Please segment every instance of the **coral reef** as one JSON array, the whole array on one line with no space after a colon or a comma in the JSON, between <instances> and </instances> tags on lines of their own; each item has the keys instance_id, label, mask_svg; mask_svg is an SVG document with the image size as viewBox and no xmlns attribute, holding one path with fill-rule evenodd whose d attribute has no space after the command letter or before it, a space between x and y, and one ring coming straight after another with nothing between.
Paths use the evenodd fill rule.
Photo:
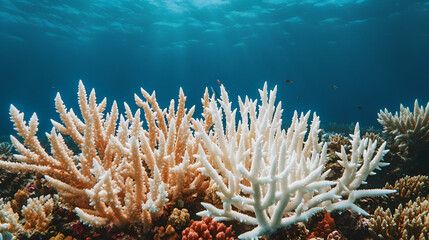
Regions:
<instances>
[{"instance_id":1,"label":"coral reef","mask_svg":"<svg viewBox=\"0 0 429 240\"><path fill-rule=\"evenodd\" d=\"M239 98L239 110L233 109L226 90L222 85L220 98L210 97L206 89L202 100L203 112L201 120L193 118L194 108L185 108L186 97L180 88L178 103L172 100L168 108L162 110L153 94L141 90L142 98L135 94L135 101L139 109L135 112L125 103L125 113L120 115L116 102L112 104L110 111L106 113L107 99L98 102L94 89L88 96L83 83L79 82L78 99L80 114L66 108L59 93L54 100L60 121L52 120L53 128L47 135L47 142L37 136L39 120L34 113L27 123L23 114L14 106L9 107L11 118L18 136L11 136L12 143L18 153L12 158L3 156L0 160L0 167L11 171L36 173L36 178L19 187L21 191L16 196L14 208L22 214L21 221L24 225L18 224L19 214L12 212L11 201L0 206L0 229L19 232L23 239L75 237L79 239L99 239L102 234L113 239L140 239L146 237L160 239L177 239L182 228L182 239L234 239L232 227L218 221L233 220L234 225L253 225L240 229L240 239L255 239L264 234L268 235L287 228L285 235L300 238L308 232L302 223L318 213L340 211L348 208L367 217L368 213L354 202L359 199L386 195L396 191L392 189L358 189L374 171L389 164L382 160L387 151L385 142L375 136L360 137L359 123L355 125L353 134L348 138L330 139L331 146L321 140L319 117L315 113L309 126L310 113L294 113L290 126L282 130L282 106L275 103L276 87L269 94L266 83L260 93L260 103L246 97L244 101ZM328 228L312 235L341 240L343 232L333 232L332 219L325 216ZM328 154L333 157L342 171L334 178L329 178ZM190 220L198 210L203 221ZM240 120L236 123L236 114L240 115ZM54 221L62 226L51 226ZM45 141L49 146L43 147Z\"/></svg>"}]
</instances>

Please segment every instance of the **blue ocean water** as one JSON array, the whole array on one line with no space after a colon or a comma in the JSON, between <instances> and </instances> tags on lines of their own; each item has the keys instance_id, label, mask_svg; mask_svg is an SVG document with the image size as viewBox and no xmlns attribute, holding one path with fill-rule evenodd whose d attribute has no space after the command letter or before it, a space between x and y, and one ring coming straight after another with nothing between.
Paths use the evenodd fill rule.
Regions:
<instances>
[{"instance_id":1,"label":"blue ocean water","mask_svg":"<svg viewBox=\"0 0 429 240\"><path fill-rule=\"evenodd\" d=\"M109 109L113 100L117 100L122 113L124 100L136 110L133 95L142 87L149 92L155 90L161 107L168 107L171 98L177 99L180 86L188 97L188 106L196 105L198 117L201 111L200 99L206 87L219 89L218 79L225 86L237 108L237 95L258 98L258 89L267 81L269 88L278 87L277 99L282 101L284 109L283 119L290 120L293 111L316 111L324 124L331 122L350 123L359 121L362 125L377 125L377 113L382 107L397 112L400 103L411 107L415 98L425 105L429 99L429 0L423 0L181 0L78 0L70 1L48 0L0 0L0 136L14 133L8 112L11 103L24 112L27 120L34 111L39 115L40 132L51 131L50 118L58 120L53 99L59 91L67 107L77 109L77 94L78 82L81 78L88 89L95 88L99 100L107 96Z\"/></svg>"}]
</instances>

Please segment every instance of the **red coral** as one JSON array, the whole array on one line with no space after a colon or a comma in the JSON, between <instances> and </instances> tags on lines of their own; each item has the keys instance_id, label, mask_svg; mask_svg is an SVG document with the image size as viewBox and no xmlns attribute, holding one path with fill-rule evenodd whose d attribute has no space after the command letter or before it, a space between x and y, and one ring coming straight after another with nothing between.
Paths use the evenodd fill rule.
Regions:
<instances>
[{"instance_id":1,"label":"red coral","mask_svg":"<svg viewBox=\"0 0 429 240\"><path fill-rule=\"evenodd\" d=\"M330 232L331 233L335 228L335 222L328 212L325 212L324 218L319 222L317 227L316 228L307 238L307 239L318 238L326 238Z\"/></svg>"},{"instance_id":2,"label":"red coral","mask_svg":"<svg viewBox=\"0 0 429 240\"><path fill-rule=\"evenodd\" d=\"M182 240L233 240L234 233L231 226L227 227L224 223L219 223L214 221L213 218L203 217L201 221L197 221L191 220L191 225L182 231Z\"/></svg>"}]
</instances>

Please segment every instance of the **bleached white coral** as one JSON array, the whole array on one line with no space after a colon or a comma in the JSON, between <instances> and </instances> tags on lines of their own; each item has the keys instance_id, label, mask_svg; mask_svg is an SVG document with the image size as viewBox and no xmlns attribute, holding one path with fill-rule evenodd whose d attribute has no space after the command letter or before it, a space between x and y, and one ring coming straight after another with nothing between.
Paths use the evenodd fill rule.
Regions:
<instances>
[{"instance_id":1,"label":"bleached white coral","mask_svg":"<svg viewBox=\"0 0 429 240\"><path fill-rule=\"evenodd\" d=\"M14 232L18 231L22 229L22 225L18 222L19 220L19 214L14 212L11 206L11 202L6 202L5 204L2 198L0 200L0 232L8 231L13 232Z\"/></svg>"},{"instance_id":2,"label":"bleached white coral","mask_svg":"<svg viewBox=\"0 0 429 240\"><path fill-rule=\"evenodd\" d=\"M240 235L239 239L257 239L257 236L294 223L307 220L316 213L325 209L329 211L349 208L366 215L365 211L354 204L355 199L371 196L381 196L394 192L390 190L356 190L374 170L389 164L380 161L387 152L385 142L376 150L377 143L367 139L361 139L358 123L351 138L352 146L352 155L349 161L344 146L338 155L341 159L340 164L345 168L343 176L334 181L324 180L330 171L325 169L327 144L318 141L320 119L315 113L309 130L307 124L311 112L303 114L294 113L291 125L286 131L281 128L282 122L281 117L282 113L281 102L275 105L276 87L268 94L266 83L260 92L260 103L247 98L243 101L239 98L241 120L236 124L237 109L232 110L228 95L223 86L221 88L221 96L219 100L212 98L206 110L213 120L214 126L209 132L205 131L201 120L194 123L197 129L196 136L202 143L196 156L204 164L200 171L211 178L217 185L219 195L223 201L223 208L218 208L208 203L202 203L206 210L198 214L202 216L215 216L215 220L228 220L233 219L258 226L251 231Z\"/></svg>"}]
</instances>

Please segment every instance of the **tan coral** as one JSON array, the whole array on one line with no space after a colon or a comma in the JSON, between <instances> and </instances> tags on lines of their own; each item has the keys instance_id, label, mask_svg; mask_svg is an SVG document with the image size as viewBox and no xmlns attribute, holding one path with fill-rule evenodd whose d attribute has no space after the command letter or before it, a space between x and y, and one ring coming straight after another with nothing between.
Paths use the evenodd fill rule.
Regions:
<instances>
[{"instance_id":1,"label":"tan coral","mask_svg":"<svg viewBox=\"0 0 429 240\"><path fill-rule=\"evenodd\" d=\"M174 208L173 212L171 214L168 219L167 224L172 226L175 229L180 231L181 230L182 230L189 224L190 220L190 214L189 214L187 209L180 209Z\"/></svg>"},{"instance_id":2,"label":"tan coral","mask_svg":"<svg viewBox=\"0 0 429 240\"><path fill-rule=\"evenodd\" d=\"M168 110L162 110L157 104L154 93L150 95L146 91L141 90L146 102L136 96L136 102L144 111L147 129L143 127L139 108L134 114L125 102L125 116L119 114L117 104L113 102L110 113L105 114L107 103L106 99L98 103L93 89L88 97L84 85L79 83L78 99L81 118L71 109L67 110L59 94L55 97L55 104L62 123L52 120L54 127L51 132L46 134L51 145L51 154L45 151L36 136L38 128L38 119L35 113L28 123L24 120L24 114L19 112L12 104L10 111L10 115L19 136L23 138L22 143L15 137L11 136L14 147L20 154L15 156L18 162L0 161L0 166L9 170L41 173L58 192L63 202L74 208L82 221L95 225L103 225L111 222L121 226L131 223L140 223L148 231L153 217L157 216L167 201L186 196L203 193L208 184L207 178L196 170L200 165L193 156L197 150L197 146L190 132L190 123L193 113L193 107L188 112L185 106L186 95L180 90L179 103L176 112L173 100ZM63 135L69 135L80 148L80 153L75 155L64 139Z\"/></svg>"},{"instance_id":3,"label":"tan coral","mask_svg":"<svg viewBox=\"0 0 429 240\"><path fill-rule=\"evenodd\" d=\"M351 143L350 140L346 137L340 134L334 134L329 136L329 140L328 153L332 153L335 154L335 152L339 152L341 151L341 147L344 146L345 148L349 148L351 147ZM347 146L349 147L346 147Z\"/></svg>"},{"instance_id":4,"label":"tan coral","mask_svg":"<svg viewBox=\"0 0 429 240\"><path fill-rule=\"evenodd\" d=\"M71 237L73 236L65 236L64 234L60 233L59 232L56 236L52 236L49 240L76 240L78 239Z\"/></svg>"},{"instance_id":5,"label":"tan coral","mask_svg":"<svg viewBox=\"0 0 429 240\"><path fill-rule=\"evenodd\" d=\"M429 201L417 198L414 202L410 201L403 207L402 203L396 208L393 215L389 209L384 210L380 207L376 208L373 218L371 218L369 224L370 232L378 239L390 240L405 239L403 240L413 239L426 240L429 235Z\"/></svg>"},{"instance_id":6,"label":"tan coral","mask_svg":"<svg viewBox=\"0 0 429 240\"><path fill-rule=\"evenodd\" d=\"M389 196L390 200L389 201L397 204L402 203L406 203L407 201L416 199L418 197L426 197L427 194L429 194L429 177L422 175L412 176L414 177L406 176L400 179L395 182L394 186L387 183L384 188L387 189L393 189L397 192Z\"/></svg>"},{"instance_id":7,"label":"tan coral","mask_svg":"<svg viewBox=\"0 0 429 240\"><path fill-rule=\"evenodd\" d=\"M22 207L22 214L25 219L24 229L28 230L32 229L36 229L41 232L46 230L49 226L53 218L54 199L48 195L46 196L42 196L38 198L31 198L27 200L27 205Z\"/></svg>"},{"instance_id":8,"label":"tan coral","mask_svg":"<svg viewBox=\"0 0 429 240\"><path fill-rule=\"evenodd\" d=\"M425 107L419 105L417 100L415 100L414 106L414 110L412 113L409 108L405 108L401 103L400 108L400 113L396 112L394 115L386 109L382 110L378 114L378 119L379 123L383 126L384 132L389 133L396 135L395 140L400 144L401 148L405 148L410 142L415 143L429 143L429 101Z\"/></svg>"}]
</instances>

